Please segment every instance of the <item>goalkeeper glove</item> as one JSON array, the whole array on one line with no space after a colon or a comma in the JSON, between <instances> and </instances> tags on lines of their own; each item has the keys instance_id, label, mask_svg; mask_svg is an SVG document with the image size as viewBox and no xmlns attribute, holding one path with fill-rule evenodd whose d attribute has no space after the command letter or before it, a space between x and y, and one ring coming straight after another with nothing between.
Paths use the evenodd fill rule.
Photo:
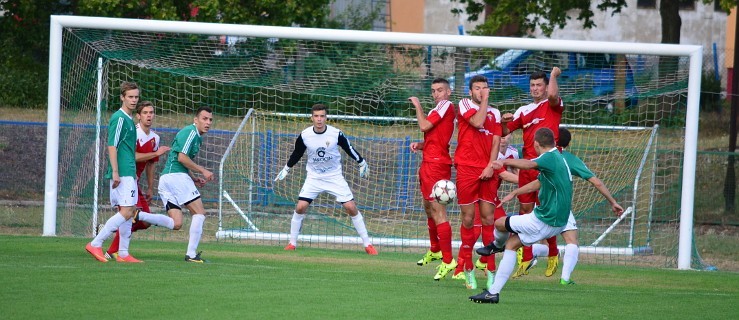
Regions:
<instances>
[{"instance_id":1,"label":"goalkeeper glove","mask_svg":"<svg viewBox=\"0 0 739 320\"><path fill-rule=\"evenodd\" d=\"M285 166L278 174L274 181L283 180L287 176L290 171L290 168L287 166Z\"/></svg>"},{"instance_id":2,"label":"goalkeeper glove","mask_svg":"<svg viewBox=\"0 0 739 320\"><path fill-rule=\"evenodd\" d=\"M360 178L365 178L369 177L369 170L368 165L366 162L366 160L363 160L359 165L359 174Z\"/></svg>"}]
</instances>

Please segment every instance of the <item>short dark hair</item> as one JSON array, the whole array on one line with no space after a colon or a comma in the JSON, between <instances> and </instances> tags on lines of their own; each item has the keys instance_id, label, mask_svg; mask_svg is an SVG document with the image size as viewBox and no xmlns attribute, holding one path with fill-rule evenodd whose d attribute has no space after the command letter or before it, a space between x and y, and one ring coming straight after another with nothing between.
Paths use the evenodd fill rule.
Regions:
<instances>
[{"instance_id":1,"label":"short dark hair","mask_svg":"<svg viewBox=\"0 0 739 320\"><path fill-rule=\"evenodd\" d=\"M121 83L120 91L120 95L123 96L124 96L127 91L132 90L138 89L138 85L136 83L132 82L125 81Z\"/></svg>"},{"instance_id":2,"label":"short dark hair","mask_svg":"<svg viewBox=\"0 0 739 320\"><path fill-rule=\"evenodd\" d=\"M145 107L150 107L154 108L154 105L149 101L142 101L137 105L136 112L138 114L140 114Z\"/></svg>"},{"instance_id":3,"label":"short dark hair","mask_svg":"<svg viewBox=\"0 0 739 320\"><path fill-rule=\"evenodd\" d=\"M206 106L201 106L196 110L195 115L195 117L197 117L199 116L201 112L206 111L204 112L212 113L212 109L210 107Z\"/></svg>"},{"instance_id":4,"label":"short dark hair","mask_svg":"<svg viewBox=\"0 0 739 320\"><path fill-rule=\"evenodd\" d=\"M553 131L549 128L543 127L544 128L539 128L535 133L535 141L538 142L541 147L554 147L555 145L555 140Z\"/></svg>"},{"instance_id":5,"label":"short dark hair","mask_svg":"<svg viewBox=\"0 0 739 320\"><path fill-rule=\"evenodd\" d=\"M469 87L469 89L471 89L474 83L483 82L488 83L488 79L484 76L480 75L474 75L470 80L468 85Z\"/></svg>"},{"instance_id":6,"label":"short dark hair","mask_svg":"<svg viewBox=\"0 0 739 320\"><path fill-rule=\"evenodd\" d=\"M569 130L565 128L560 127L559 130L558 138L557 142L557 146L562 148L566 148L569 146L571 139L571 134Z\"/></svg>"},{"instance_id":7,"label":"short dark hair","mask_svg":"<svg viewBox=\"0 0 739 320\"><path fill-rule=\"evenodd\" d=\"M326 111L326 113L328 113L328 109L326 105L318 103L319 104L314 104L311 109L311 114L316 111Z\"/></svg>"},{"instance_id":8,"label":"short dark hair","mask_svg":"<svg viewBox=\"0 0 739 320\"><path fill-rule=\"evenodd\" d=\"M530 80L532 80L543 79L545 84L548 85L549 81L549 78L548 78L546 73L542 71L534 71L530 76Z\"/></svg>"},{"instance_id":9,"label":"short dark hair","mask_svg":"<svg viewBox=\"0 0 739 320\"><path fill-rule=\"evenodd\" d=\"M437 78L432 81L432 84L438 84L440 83L446 85L448 88L449 86L449 81L443 78Z\"/></svg>"}]
</instances>

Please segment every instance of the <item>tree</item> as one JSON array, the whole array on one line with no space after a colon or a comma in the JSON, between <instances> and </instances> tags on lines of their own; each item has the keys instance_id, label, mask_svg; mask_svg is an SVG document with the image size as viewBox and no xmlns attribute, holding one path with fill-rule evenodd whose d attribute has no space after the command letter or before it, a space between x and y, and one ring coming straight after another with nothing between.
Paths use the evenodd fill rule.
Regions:
<instances>
[{"instance_id":1,"label":"tree","mask_svg":"<svg viewBox=\"0 0 739 320\"><path fill-rule=\"evenodd\" d=\"M252 24L282 26L326 27L329 23L330 0L148 0L129 1L125 0L0 0L0 49L0 67L6 77L0 77L0 106L43 107L46 102L44 93L47 85L48 54L50 15L77 15L130 18Z\"/></svg>"},{"instance_id":2,"label":"tree","mask_svg":"<svg viewBox=\"0 0 739 320\"><path fill-rule=\"evenodd\" d=\"M481 35L495 35L505 27L512 24L520 26L518 34L507 34L511 36L520 36L528 34L538 27L547 38L556 28L562 29L572 20L571 13L576 12L576 20L581 21L583 29L589 29L597 26L592 19L594 13L591 4L596 3L595 9L602 11L612 10L611 15L619 14L623 8L627 6L626 0L562 0L558 1L544 0L531 0L527 1L511 0L451 0L466 5L464 9L452 9L451 13L458 14L465 12L469 15L468 21L474 22L480 19L481 14L484 14L485 21L477 27L474 33ZM660 1L660 14L662 18L662 43L679 43L681 22L679 15L679 5L681 1L671 0L667 1ZM720 0L721 7L728 12L732 8L737 6L738 0ZM715 0L697 0L712 4Z\"/></svg>"}]
</instances>

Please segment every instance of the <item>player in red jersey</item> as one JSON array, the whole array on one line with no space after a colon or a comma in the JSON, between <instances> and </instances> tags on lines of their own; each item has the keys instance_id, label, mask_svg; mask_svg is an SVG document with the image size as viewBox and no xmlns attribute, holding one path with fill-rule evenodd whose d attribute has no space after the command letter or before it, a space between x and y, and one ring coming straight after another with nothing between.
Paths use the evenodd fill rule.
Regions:
<instances>
[{"instance_id":1,"label":"player in red jersey","mask_svg":"<svg viewBox=\"0 0 739 320\"><path fill-rule=\"evenodd\" d=\"M479 205L482 224L482 233L484 241L492 241L495 209L494 204L497 200L497 179L492 164L497 158L502 131L500 111L488 105L490 91L487 78L479 75L474 77L469 81L470 98L464 98L459 102L458 125L458 145L455 152L454 161L457 172L458 203L460 207L462 224L460 230L462 244L460 250L459 260L463 260L467 287L473 289L477 286L474 277L472 250L476 241L474 226L475 206ZM488 264L486 274L491 278L494 271L494 264Z\"/></svg>"},{"instance_id":2,"label":"player in red jersey","mask_svg":"<svg viewBox=\"0 0 739 320\"><path fill-rule=\"evenodd\" d=\"M452 229L447 217L446 206L435 201L432 195L432 188L438 180L451 180L451 172L452 160L449 154L450 143L454 130L455 107L449 100L451 90L448 81L439 77L432 82L431 89L435 107L426 115L417 97L408 98L414 106L419 127L424 134L424 142L415 142L410 144L410 148L414 152L422 150L423 158L419 171L419 178L420 188L423 198L423 204L427 217L427 222L431 246L422 259L417 262L420 267L432 261L442 259L442 263L437 267L438 271L434 277L437 281L443 278L458 265L453 257L451 241L452 237Z\"/></svg>"},{"instance_id":3,"label":"player in red jersey","mask_svg":"<svg viewBox=\"0 0 739 320\"><path fill-rule=\"evenodd\" d=\"M515 114L507 113L503 115L503 136L520 128L523 132L523 158L531 160L537 157L534 147L534 134L540 128L546 127L554 132L555 142L558 137L559 127L564 107L559 91L557 77L562 73L558 67L552 67L549 79L545 72L534 72L530 77L530 94L533 99L532 103L518 108ZM547 240L549 247L548 265L544 275L551 276L556 271L558 264L558 250L555 236ZM518 268L512 277L516 278L528 273L533 257L530 245L521 249L520 262ZM520 203L520 214L527 214L533 211L535 205L538 201L537 192L525 193L517 196ZM519 188L537 179L538 170L519 170Z\"/></svg>"},{"instance_id":4,"label":"player in red jersey","mask_svg":"<svg viewBox=\"0 0 739 320\"><path fill-rule=\"evenodd\" d=\"M500 149L497 160L511 159L518 159L518 151L513 147L509 145L511 134L501 138ZM518 185L518 169L512 168L503 168L495 171L495 175L499 178L496 184L496 190L499 188L503 180ZM480 214L479 205L475 205L474 232L474 238L476 242L482 232L482 221ZM474 264L476 268L482 271L487 270L488 266L489 256L481 256ZM453 278L468 281L462 264L460 263L455 270ZM496 209L495 217L502 217L506 214L503 208L498 208L496 203ZM492 264L491 269L494 270L496 269L494 258L490 260ZM492 235L486 234L483 239L490 239L495 237ZM488 277L488 287L490 287L493 277ZM460 247L459 255L463 253ZM486 233L492 230L486 229ZM463 260L462 258L458 257L458 260ZM468 283L468 286L475 287L473 286ZM476 280L472 280L474 281L476 285Z\"/></svg>"},{"instance_id":5,"label":"player in red jersey","mask_svg":"<svg viewBox=\"0 0 739 320\"><path fill-rule=\"evenodd\" d=\"M155 113L153 104L148 101L143 101L137 105L136 116L138 123L136 127L137 134L136 151L136 174L137 180L141 178L142 173L146 172L147 184L147 189L146 194L142 193L141 188L138 189L138 201L136 206L139 211L135 216L131 231L134 232L138 230L146 229L152 224L162 226L172 230L174 226L174 221L169 216L158 214L150 214L151 211L147 203L152 200L154 181L154 170L160 156L168 152L171 147L163 146L160 147L160 136L151 129ZM114 239L105 254L107 258L117 258L119 251L127 250L128 248L119 247L120 239L120 235L117 231Z\"/></svg>"}]
</instances>

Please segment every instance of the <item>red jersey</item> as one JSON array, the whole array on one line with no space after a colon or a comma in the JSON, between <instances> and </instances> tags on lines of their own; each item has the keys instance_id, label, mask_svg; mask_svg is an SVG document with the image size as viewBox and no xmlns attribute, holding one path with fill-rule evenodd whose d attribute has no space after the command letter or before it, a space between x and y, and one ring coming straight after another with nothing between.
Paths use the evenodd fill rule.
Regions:
<instances>
[{"instance_id":1,"label":"red jersey","mask_svg":"<svg viewBox=\"0 0 739 320\"><path fill-rule=\"evenodd\" d=\"M452 160L449 153L450 143L454 130L454 106L450 101L442 100L428 113L427 120L433 124L433 128L426 132L424 134L423 161L446 164L452 164Z\"/></svg>"},{"instance_id":2,"label":"red jersey","mask_svg":"<svg viewBox=\"0 0 739 320\"><path fill-rule=\"evenodd\" d=\"M538 156L534 148L534 139L535 133L539 128L546 127L552 130L556 141L558 138L559 127L564 109L563 103L560 97L558 105L550 106L549 100L544 100L538 103L532 103L521 107L515 112L513 121L507 123L508 131L513 131L517 129L522 129L523 133L523 155L524 159L533 159Z\"/></svg>"},{"instance_id":3,"label":"red jersey","mask_svg":"<svg viewBox=\"0 0 739 320\"><path fill-rule=\"evenodd\" d=\"M468 98L464 98L459 102L458 139L458 145L456 149L454 159L456 164L470 166L480 168L485 168L489 162L492 149L492 143L494 135L502 136L501 116L498 109L488 106L486 118L483 124L483 128L476 128L469 123L469 119L481 108Z\"/></svg>"},{"instance_id":4,"label":"red jersey","mask_svg":"<svg viewBox=\"0 0 739 320\"><path fill-rule=\"evenodd\" d=\"M148 153L157 151L159 147L160 137L151 129L148 135L137 124L137 134L136 153ZM146 162L136 162L136 175L138 179L144 170L147 163L151 163L158 162L159 158L160 157L156 157Z\"/></svg>"}]
</instances>

